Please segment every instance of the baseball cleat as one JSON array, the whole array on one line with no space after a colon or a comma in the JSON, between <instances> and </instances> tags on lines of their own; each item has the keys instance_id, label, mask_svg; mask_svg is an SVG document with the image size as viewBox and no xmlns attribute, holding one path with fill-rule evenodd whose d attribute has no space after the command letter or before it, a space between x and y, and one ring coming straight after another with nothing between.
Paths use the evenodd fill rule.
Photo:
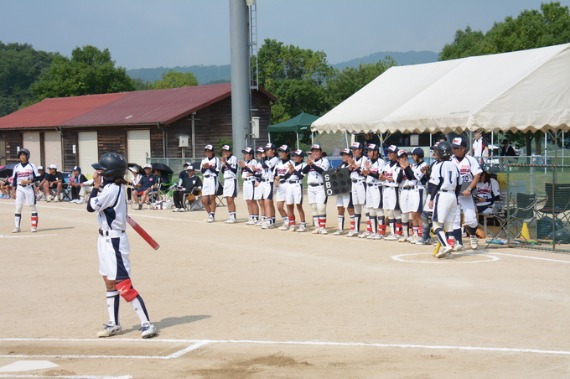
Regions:
<instances>
[{"instance_id":1,"label":"baseball cleat","mask_svg":"<svg viewBox=\"0 0 570 379\"><path fill-rule=\"evenodd\" d=\"M436 255L436 258L442 258L446 256L450 255L453 250L453 247L448 245L443 247L442 247Z\"/></svg>"},{"instance_id":2,"label":"baseball cleat","mask_svg":"<svg viewBox=\"0 0 570 379\"><path fill-rule=\"evenodd\" d=\"M14 228L12 231L12 233L17 233L21 232L21 229L19 228Z\"/></svg>"},{"instance_id":3,"label":"baseball cleat","mask_svg":"<svg viewBox=\"0 0 570 379\"><path fill-rule=\"evenodd\" d=\"M478 248L478 241L477 237L473 236L471 237L470 238L470 244L472 249L475 250Z\"/></svg>"},{"instance_id":4,"label":"baseball cleat","mask_svg":"<svg viewBox=\"0 0 570 379\"><path fill-rule=\"evenodd\" d=\"M145 339L154 337L157 333L156 331L156 327L152 324L146 324L141 327L141 337Z\"/></svg>"},{"instance_id":5,"label":"baseball cleat","mask_svg":"<svg viewBox=\"0 0 570 379\"><path fill-rule=\"evenodd\" d=\"M230 218L231 219L227 219L225 222L225 223L230 224L236 223L237 221L236 219Z\"/></svg>"},{"instance_id":6,"label":"baseball cleat","mask_svg":"<svg viewBox=\"0 0 570 379\"><path fill-rule=\"evenodd\" d=\"M383 239L383 236L377 233L373 233L372 235L367 238L370 239L375 240L379 240Z\"/></svg>"},{"instance_id":7,"label":"baseball cleat","mask_svg":"<svg viewBox=\"0 0 570 379\"><path fill-rule=\"evenodd\" d=\"M287 231L289 229L289 225L288 224L284 224L278 228L279 230L283 231Z\"/></svg>"},{"instance_id":8,"label":"baseball cleat","mask_svg":"<svg viewBox=\"0 0 570 379\"><path fill-rule=\"evenodd\" d=\"M287 230L291 232L295 232L296 230L296 225L290 225L288 229Z\"/></svg>"},{"instance_id":9,"label":"baseball cleat","mask_svg":"<svg viewBox=\"0 0 570 379\"><path fill-rule=\"evenodd\" d=\"M35 227L31 227L31 232L37 232L37 228Z\"/></svg>"},{"instance_id":10,"label":"baseball cleat","mask_svg":"<svg viewBox=\"0 0 570 379\"><path fill-rule=\"evenodd\" d=\"M370 232L366 231L363 232L359 234L361 235L358 235L359 238L367 238L370 234Z\"/></svg>"},{"instance_id":11,"label":"baseball cleat","mask_svg":"<svg viewBox=\"0 0 570 379\"><path fill-rule=\"evenodd\" d=\"M319 234L323 235L327 235L328 233L328 232L325 228L321 228L320 231L320 232Z\"/></svg>"},{"instance_id":12,"label":"baseball cleat","mask_svg":"<svg viewBox=\"0 0 570 379\"><path fill-rule=\"evenodd\" d=\"M348 232L347 237L353 237L358 236L359 233L357 231L353 230L352 230Z\"/></svg>"},{"instance_id":13,"label":"baseball cleat","mask_svg":"<svg viewBox=\"0 0 570 379\"><path fill-rule=\"evenodd\" d=\"M397 235L393 234L390 234L384 238L387 241L395 241L399 240L399 237Z\"/></svg>"},{"instance_id":14,"label":"baseball cleat","mask_svg":"<svg viewBox=\"0 0 570 379\"><path fill-rule=\"evenodd\" d=\"M338 230L334 232L333 235L342 235L343 233L343 231L342 230Z\"/></svg>"},{"instance_id":15,"label":"baseball cleat","mask_svg":"<svg viewBox=\"0 0 570 379\"><path fill-rule=\"evenodd\" d=\"M76 204L81 204L85 203L85 200L83 199L79 199L81 200L78 200L77 199Z\"/></svg>"},{"instance_id":16,"label":"baseball cleat","mask_svg":"<svg viewBox=\"0 0 570 379\"><path fill-rule=\"evenodd\" d=\"M117 334L117 333L121 332L122 329L120 325L110 324L104 324L104 328L97 333L97 337L99 338L103 338L110 337Z\"/></svg>"},{"instance_id":17,"label":"baseball cleat","mask_svg":"<svg viewBox=\"0 0 570 379\"><path fill-rule=\"evenodd\" d=\"M426 240L422 238L420 238L414 243L417 245L430 245L431 243L432 242L428 239Z\"/></svg>"},{"instance_id":18,"label":"baseball cleat","mask_svg":"<svg viewBox=\"0 0 570 379\"><path fill-rule=\"evenodd\" d=\"M246 225L256 225L256 221L255 220L250 218L245 224Z\"/></svg>"},{"instance_id":19,"label":"baseball cleat","mask_svg":"<svg viewBox=\"0 0 570 379\"><path fill-rule=\"evenodd\" d=\"M306 232L306 228L305 224L301 223L303 224L300 224L297 230L297 232Z\"/></svg>"}]
</instances>

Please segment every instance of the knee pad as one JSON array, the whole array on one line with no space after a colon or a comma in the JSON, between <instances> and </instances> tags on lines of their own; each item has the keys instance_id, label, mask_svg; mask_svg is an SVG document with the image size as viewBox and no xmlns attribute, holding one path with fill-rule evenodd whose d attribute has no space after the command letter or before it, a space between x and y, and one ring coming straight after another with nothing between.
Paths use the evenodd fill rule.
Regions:
<instances>
[{"instance_id":1,"label":"knee pad","mask_svg":"<svg viewBox=\"0 0 570 379\"><path fill-rule=\"evenodd\" d=\"M116 284L116 288L121 296L122 297L128 302L130 302L136 298L139 294L132 286L131 280L127 279L120 282Z\"/></svg>"},{"instance_id":2,"label":"knee pad","mask_svg":"<svg viewBox=\"0 0 570 379\"><path fill-rule=\"evenodd\" d=\"M317 209L319 215L323 215L323 217L326 213L326 204L318 204L316 205Z\"/></svg>"}]
</instances>

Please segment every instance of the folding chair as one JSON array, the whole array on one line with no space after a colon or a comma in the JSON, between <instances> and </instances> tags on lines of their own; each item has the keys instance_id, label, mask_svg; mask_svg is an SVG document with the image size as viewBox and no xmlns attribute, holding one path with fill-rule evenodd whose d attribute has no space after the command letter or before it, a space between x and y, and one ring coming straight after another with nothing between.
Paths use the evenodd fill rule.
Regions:
<instances>
[{"instance_id":1,"label":"folding chair","mask_svg":"<svg viewBox=\"0 0 570 379\"><path fill-rule=\"evenodd\" d=\"M488 220L491 220L497 223L500 229L496 236L500 236L505 229L507 222L507 209L502 201L496 201L491 208L487 211L479 214L483 220L483 224L485 235L489 237L488 228Z\"/></svg>"},{"instance_id":2,"label":"folding chair","mask_svg":"<svg viewBox=\"0 0 570 379\"><path fill-rule=\"evenodd\" d=\"M530 238L530 232L526 236L524 226L530 224L536 218L535 209L537 201L536 194L516 193L516 204L513 212L508 216L509 230L511 226L511 221L513 221L517 231L521 232L511 233L516 238L521 238L527 242Z\"/></svg>"},{"instance_id":3,"label":"folding chair","mask_svg":"<svg viewBox=\"0 0 570 379\"><path fill-rule=\"evenodd\" d=\"M71 201L71 186L69 186L69 178L71 174L72 173L66 172L62 172L63 177L61 199L63 201Z\"/></svg>"},{"instance_id":4,"label":"folding chair","mask_svg":"<svg viewBox=\"0 0 570 379\"><path fill-rule=\"evenodd\" d=\"M570 215L569 213L570 209L570 184L564 184L558 183L554 184L550 183L545 183L545 190L546 196L545 205L537 211L540 216L550 214L555 219L561 219L568 223Z\"/></svg>"},{"instance_id":5,"label":"folding chair","mask_svg":"<svg viewBox=\"0 0 570 379\"><path fill-rule=\"evenodd\" d=\"M201 198L201 192L200 192L196 195L195 195L191 193L187 194L185 198L185 209L188 211L201 210L205 209L204 208Z\"/></svg>"}]
</instances>

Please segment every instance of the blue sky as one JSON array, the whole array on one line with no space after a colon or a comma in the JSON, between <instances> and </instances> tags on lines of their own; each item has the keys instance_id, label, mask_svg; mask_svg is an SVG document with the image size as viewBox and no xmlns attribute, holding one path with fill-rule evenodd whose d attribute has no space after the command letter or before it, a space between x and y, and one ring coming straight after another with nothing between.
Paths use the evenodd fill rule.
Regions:
<instances>
[{"instance_id":1,"label":"blue sky","mask_svg":"<svg viewBox=\"0 0 570 379\"><path fill-rule=\"evenodd\" d=\"M67 56L78 46L93 45L100 49L108 48L117 65L128 68L189 66L193 65L228 64L230 60L229 35L229 0L0 0L0 41L32 44L36 49L61 53ZM540 9L541 0L257 0L258 46L267 38L309 49L324 51L327 55L329 63L337 63L381 51L429 50L439 52L445 43L452 42L455 32L468 26L476 30L487 31L492 25L508 16L516 17L523 9ZM570 6L570 0L561 0L562 5Z\"/></svg>"}]
</instances>

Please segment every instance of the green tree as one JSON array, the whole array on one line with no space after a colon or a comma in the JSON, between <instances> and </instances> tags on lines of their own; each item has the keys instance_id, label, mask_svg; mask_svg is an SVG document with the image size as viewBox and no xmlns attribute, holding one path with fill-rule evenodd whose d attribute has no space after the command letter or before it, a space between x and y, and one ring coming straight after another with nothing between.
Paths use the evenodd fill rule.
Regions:
<instances>
[{"instance_id":1,"label":"green tree","mask_svg":"<svg viewBox=\"0 0 570 379\"><path fill-rule=\"evenodd\" d=\"M18 110L22 105L32 97L29 88L32 83L36 81L40 74L45 68L49 67L56 54L39 51L34 50L32 46L27 44L19 44L15 43L7 44L0 43L0 117Z\"/></svg>"},{"instance_id":2,"label":"green tree","mask_svg":"<svg viewBox=\"0 0 570 379\"><path fill-rule=\"evenodd\" d=\"M326 102L328 107L332 108L345 100L391 67L397 64L391 57L373 64L361 64L358 68L348 67L341 71L336 71L336 75L327 82L326 89Z\"/></svg>"},{"instance_id":3,"label":"green tree","mask_svg":"<svg viewBox=\"0 0 570 379\"><path fill-rule=\"evenodd\" d=\"M259 83L278 98L277 102L272 108L272 122L276 123L284 121L304 111L310 113L318 115L324 113L327 109L325 100L324 85L329 78L333 75L334 71L327 63L325 52L304 49L291 45L286 46L281 42L267 38L258 53Z\"/></svg>"},{"instance_id":4,"label":"green tree","mask_svg":"<svg viewBox=\"0 0 570 379\"><path fill-rule=\"evenodd\" d=\"M440 55L440 60L446 60L488 54L502 53L561 44L570 43L570 11L568 7L562 5L558 2L542 3L539 10L524 10L516 18L508 17L503 21L495 23L486 34L479 31L473 31L468 27L463 31L457 31L453 42L444 46ZM533 134L520 132L515 134L508 134L510 140L518 146L526 146L527 152L531 151L531 139L535 139L535 152L541 154L540 143L543 134L539 132Z\"/></svg>"},{"instance_id":5,"label":"green tree","mask_svg":"<svg viewBox=\"0 0 570 379\"><path fill-rule=\"evenodd\" d=\"M108 49L101 51L91 45L73 49L70 59L58 55L53 61L50 67L41 74L39 80L32 85L31 89L35 99L39 101L46 98L76 96L92 94L100 94L134 90L134 84L127 74L125 68L115 67L115 62L111 59L111 55Z\"/></svg>"},{"instance_id":6,"label":"green tree","mask_svg":"<svg viewBox=\"0 0 570 379\"><path fill-rule=\"evenodd\" d=\"M170 70L162 74L162 79L156 81L151 85L155 89L159 89L176 88L190 86L197 86L198 82L196 78L193 73L189 72L184 73L180 72L177 72L173 70Z\"/></svg>"}]
</instances>

